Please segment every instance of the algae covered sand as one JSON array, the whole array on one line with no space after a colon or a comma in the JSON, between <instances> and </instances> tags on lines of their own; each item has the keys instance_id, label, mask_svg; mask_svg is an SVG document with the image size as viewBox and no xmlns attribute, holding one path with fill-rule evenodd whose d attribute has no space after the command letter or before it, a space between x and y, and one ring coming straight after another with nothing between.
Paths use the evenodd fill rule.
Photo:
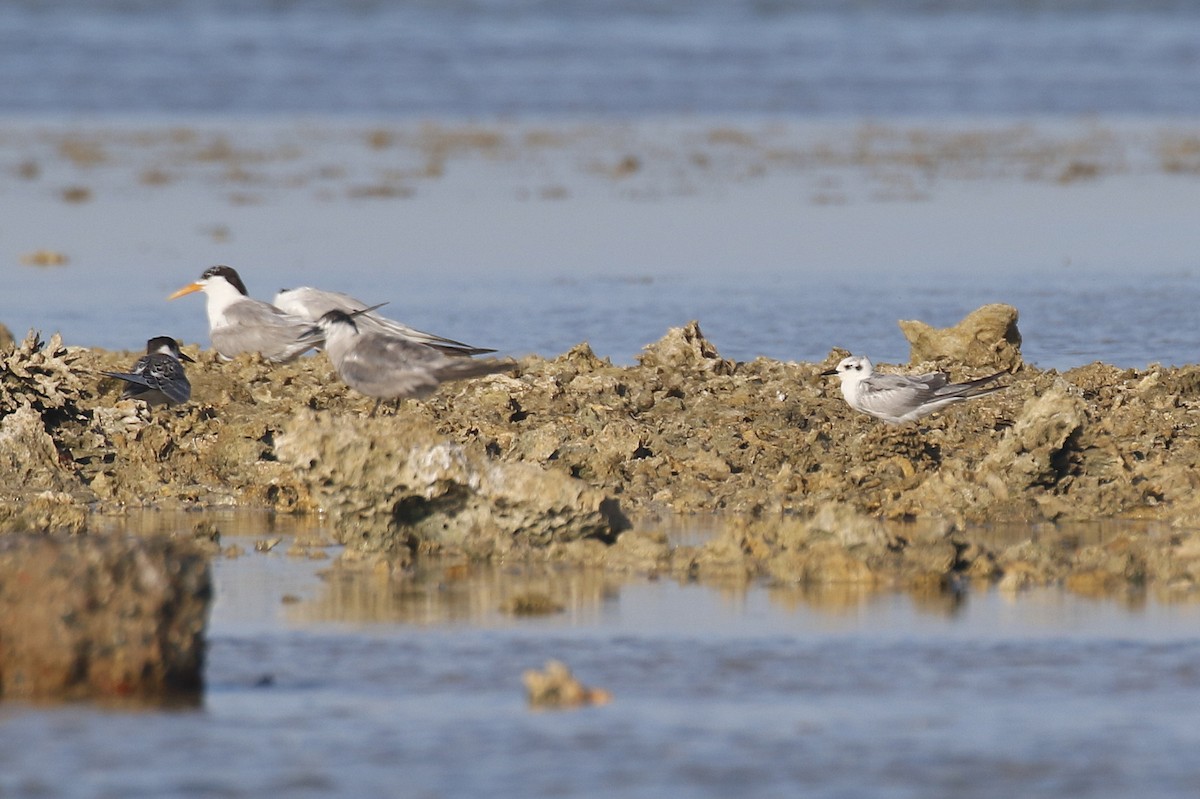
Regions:
<instances>
[{"instance_id":1,"label":"algae covered sand","mask_svg":"<svg viewBox=\"0 0 1200 799\"><path fill-rule=\"evenodd\" d=\"M1156 581L1182 591L1200 575L1200 537L1186 531L1200 513L1195 497L1200 440L1192 433L1200 399L1200 373L1194 367L1123 370L1097 363L1060 374L1021 363L1015 309L989 305L943 333L908 324L916 361L903 369L946 368L959 380L1006 368L1005 391L951 407L917 424L890 426L851 410L824 371L847 353L834 349L822 363L727 360L694 322L668 331L627 367L596 357L584 343L555 358L526 357L513 372L448 386L427 401L402 403L394 412L368 418L373 401L344 388L322 354L279 366L246 356L228 363L190 346L193 402L154 410L119 398L119 385L97 373L121 367L137 354L66 347L32 334L4 354L0 401L0 458L3 529L85 532L93 515L129 508L266 507L289 513L325 513L347 550L343 560L381 557L401 565L424 553L508 561L549 560L686 576L767 576L783 582L851 582L947 585L965 576L1017 585L1069 578L1097 583ZM1051 535L1006 546L989 542L985 524L1152 519L1155 531L1117 535L1093 546L1068 547ZM692 546L671 545L655 526L676 514L718 514L727 522L715 539Z\"/></svg>"}]
</instances>

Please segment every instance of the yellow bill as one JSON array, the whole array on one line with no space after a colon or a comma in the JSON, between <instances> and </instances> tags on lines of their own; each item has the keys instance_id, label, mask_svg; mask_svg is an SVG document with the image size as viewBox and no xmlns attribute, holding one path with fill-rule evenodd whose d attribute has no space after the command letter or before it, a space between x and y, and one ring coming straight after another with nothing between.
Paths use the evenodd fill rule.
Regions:
<instances>
[{"instance_id":1,"label":"yellow bill","mask_svg":"<svg viewBox=\"0 0 1200 799\"><path fill-rule=\"evenodd\" d=\"M198 282L193 282L172 293L167 299L172 300L177 298L203 289L203 285Z\"/></svg>"}]
</instances>

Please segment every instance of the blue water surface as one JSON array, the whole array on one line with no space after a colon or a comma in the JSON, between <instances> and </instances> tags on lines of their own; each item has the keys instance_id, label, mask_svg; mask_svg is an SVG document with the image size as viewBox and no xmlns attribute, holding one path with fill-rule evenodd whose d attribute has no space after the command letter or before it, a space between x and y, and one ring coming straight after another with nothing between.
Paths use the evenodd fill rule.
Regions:
<instances>
[{"instance_id":1,"label":"blue water surface","mask_svg":"<svg viewBox=\"0 0 1200 799\"><path fill-rule=\"evenodd\" d=\"M362 113L392 115L632 114L737 113L797 115L986 114L1194 114L1200 111L1200 6L1187 2L970 0L966 1L736 0L597 2L590 0L410 0L209 2L205 0L69 0L62 2L28 0L0 4L0 112Z\"/></svg>"}]
</instances>

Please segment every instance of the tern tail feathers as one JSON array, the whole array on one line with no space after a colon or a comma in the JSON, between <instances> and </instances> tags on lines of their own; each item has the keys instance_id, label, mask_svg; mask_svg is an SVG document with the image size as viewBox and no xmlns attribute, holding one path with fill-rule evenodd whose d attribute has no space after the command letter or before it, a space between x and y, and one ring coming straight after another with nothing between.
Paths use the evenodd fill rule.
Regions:
<instances>
[{"instance_id":1,"label":"tern tail feathers","mask_svg":"<svg viewBox=\"0 0 1200 799\"><path fill-rule=\"evenodd\" d=\"M103 375L121 380L126 383L121 395L121 399L141 399L153 404L164 402L172 404L181 404L190 400L191 388L185 376L178 376L172 379L162 379L157 376L144 373L126 373L102 371Z\"/></svg>"},{"instance_id":2,"label":"tern tail feathers","mask_svg":"<svg viewBox=\"0 0 1200 799\"><path fill-rule=\"evenodd\" d=\"M456 358L437 369L436 374L439 381L460 380L513 370L517 363L511 359L498 359L476 360L460 359Z\"/></svg>"},{"instance_id":3,"label":"tern tail feathers","mask_svg":"<svg viewBox=\"0 0 1200 799\"><path fill-rule=\"evenodd\" d=\"M936 394L956 397L971 398L986 395L1004 389L1006 385L988 385L1004 376L1008 372L999 372L989 376L946 386Z\"/></svg>"},{"instance_id":4,"label":"tern tail feathers","mask_svg":"<svg viewBox=\"0 0 1200 799\"><path fill-rule=\"evenodd\" d=\"M131 384L147 388L152 388L146 377L141 373L125 373L105 371L99 372L106 376L119 379Z\"/></svg>"}]
</instances>

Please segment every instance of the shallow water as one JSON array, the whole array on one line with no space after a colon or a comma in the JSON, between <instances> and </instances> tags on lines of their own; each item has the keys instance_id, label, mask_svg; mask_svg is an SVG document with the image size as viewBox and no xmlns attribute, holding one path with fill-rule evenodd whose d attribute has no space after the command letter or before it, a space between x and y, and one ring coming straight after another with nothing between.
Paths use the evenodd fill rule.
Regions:
<instances>
[{"instance_id":1,"label":"shallow water","mask_svg":"<svg viewBox=\"0 0 1200 799\"><path fill-rule=\"evenodd\" d=\"M33 164L37 177L0 183L8 224L0 228L0 259L7 263L0 319L14 331L62 332L68 344L134 350L155 334L207 345L207 325L200 295L166 303L165 296L216 262L239 268L253 296L269 299L278 288L305 284L351 292L415 327L514 355L556 355L585 340L598 354L626 364L667 330L696 318L724 357L820 361L836 346L894 364L909 354L895 321L912 318L947 327L984 303L1003 302L1019 308L1025 358L1043 368L1068 369L1097 359L1127 367L1194 362L1200 342L1192 317L1200 292L1192 228L1200 181L1163 168L1162 140L1194 156L1193 128L1148 119L1117 124L1025 122L767 124L746 119L612 124L509 123L386 127L326 119L305 121L0 120L0 163ZM65 254L66 266L42 268L18 265L22 257L43 248ZM1094 179L1062 182L1055 177L1078 162L1097 165ZM612 177L608 170L633 154L640 165L631 176ZM88 189L91 200L66 203L60 193L72 185ZM362 199L363 186L396 190L396 195ZM436 159L435 176L422 176L428 158ZM380 129L389 145L369 144Z\"/></svg>"},{"instance_id":2,"label":"shallow water","mask_svg":"<svg viewBox=\"0 0 1200 799\"><path fill-rule=\"evenodd\" d=\"M55 708L0 706L0 796L482 796L763 796L1008 797L1021 795L1186 796L1200 788L1194 706L1200 687L1200 603L1165 604L1135 593L1096 601L1049 588L1009 596L987 589L953 597L869 593L851 589L723 588L565 571L525 579L504 570L450 571L421 584L393 583L378 575L328 581L316 576L329 562L286 556L286 542L266 554L253 552L254 540L297 532L319 537L319 523L238 513L216 517L226 545L237 542L251 553L215 562L216 600L211 617L205 694L200 709L120 711L81 704ZM534 711L525 702L520 674L553 658L564 660L584 682L613 692L611 705L570 711ZM522 619L498 611L505 593L532 588L549 592L566 605L562 614ZM153 515L134 523L188 529L200 516Z\"/></svg>"}]
</instances>

